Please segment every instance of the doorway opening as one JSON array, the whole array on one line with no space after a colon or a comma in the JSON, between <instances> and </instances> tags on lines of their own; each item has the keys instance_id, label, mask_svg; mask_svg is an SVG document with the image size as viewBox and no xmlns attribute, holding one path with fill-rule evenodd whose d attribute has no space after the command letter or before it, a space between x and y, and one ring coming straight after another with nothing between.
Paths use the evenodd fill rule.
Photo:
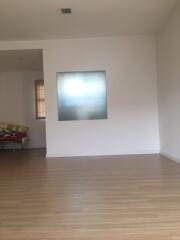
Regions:
<instances>
[{"instance_id":1,"label":"doorway opening","mask_svg":"<svg viewBox=\"0 0 180 240\"><path fill-rule=\"evenodd\" d=\"M0 148L7 149L29 149L27 148L36 149L46 149L46 130L45 123L46 125L45 106L45 95L43 67L43 51L40 49L25 49L21 50L6 50L0 51ZM20 140L20 136L25 138L22 143Z\"/></svg>"}]
</instances>

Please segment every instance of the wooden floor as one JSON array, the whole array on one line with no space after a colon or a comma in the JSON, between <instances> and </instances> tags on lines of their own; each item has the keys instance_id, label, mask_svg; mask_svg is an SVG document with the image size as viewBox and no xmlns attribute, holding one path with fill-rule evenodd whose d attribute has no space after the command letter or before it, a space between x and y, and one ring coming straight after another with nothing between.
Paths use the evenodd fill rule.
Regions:
<instances>
[{"instance_id":1,"label":"wooden floor","mask_svg":"<svg viewBox=\"0 0 180 240\"><path fill-rule=\"evenodd\" d=\"M0 240L180 240L180 165L163 158L158 155L101 157L87 158L45 159L43 152L38 150L22 151L13 152L0 152Z\"/></svg>"}]
</instances>

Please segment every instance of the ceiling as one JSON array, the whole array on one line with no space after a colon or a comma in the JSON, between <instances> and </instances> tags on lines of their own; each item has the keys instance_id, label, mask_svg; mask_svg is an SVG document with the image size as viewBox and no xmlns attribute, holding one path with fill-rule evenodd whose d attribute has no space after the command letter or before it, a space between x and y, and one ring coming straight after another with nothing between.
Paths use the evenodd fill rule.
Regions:
<instances>
[{"instance_id":1,"label":"ceiling","mask_svg":"<svg viewBox=\"0 0 180 240\"><path fill-rule=\"evenodd\" d=\"M0 72L4 72L23 71L42 71L43 69L43 63L42 50L6 50L4 51L0 51Z\"/></svg>"},{"instance_id":2,"label":"ceiling","mask_svg":"<svg viewBox=\"0 0 180 240\"><path fill-rule=\"evenodd\" d=\"M151 34L157 32L167 19L172 12L179 0L0 0L0 40L14 40L37 39L69 38L88 37L117 36L135 34ZM72 15L62 15L60 9L67 7L72 8Z\"/></svg>"}]
</instances>

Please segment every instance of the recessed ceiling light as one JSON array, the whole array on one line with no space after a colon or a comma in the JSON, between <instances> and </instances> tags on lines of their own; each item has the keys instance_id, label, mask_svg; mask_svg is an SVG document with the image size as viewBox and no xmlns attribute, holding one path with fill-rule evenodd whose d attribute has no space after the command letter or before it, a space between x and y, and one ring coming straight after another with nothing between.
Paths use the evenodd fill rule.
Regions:
<instances>
[{"instance_id":1,"label":"recessed ceiling light","mask_svg":"<svg viewBox=\"0 0 180 240\"><path fill-rule=\"evenodd\" d=\"M72 12L71 8L62 8L61 11L62 14L71 14Z\"/></svg>"}]
</instances>

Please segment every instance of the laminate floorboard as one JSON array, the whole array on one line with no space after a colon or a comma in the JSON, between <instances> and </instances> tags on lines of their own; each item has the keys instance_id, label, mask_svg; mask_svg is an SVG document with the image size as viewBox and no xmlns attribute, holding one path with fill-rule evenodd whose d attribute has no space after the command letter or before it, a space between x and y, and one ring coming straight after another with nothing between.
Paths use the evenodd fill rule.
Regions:
<instances>
[{"instance_id":1,"label":"laminate floorboard","mask_svg":"<svg viewBox=\"0 0 180 240\"><path fill-rule=\"evenodd\" d=\"M0 151L0 240L180 240L180 165L159 155L106 156L102 157L51 158L46 159L44 150L26 150L22 151Z\"/></svg>"}]
</instances>

